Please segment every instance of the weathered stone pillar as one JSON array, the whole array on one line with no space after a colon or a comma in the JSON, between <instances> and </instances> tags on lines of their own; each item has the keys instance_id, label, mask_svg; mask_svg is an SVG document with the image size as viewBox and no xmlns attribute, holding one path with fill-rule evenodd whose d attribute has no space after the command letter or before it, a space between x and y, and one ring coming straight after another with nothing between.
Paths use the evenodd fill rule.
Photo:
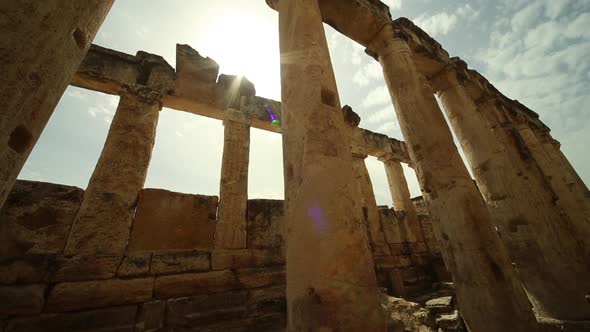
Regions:
<instances>
[{"instance_id":1,"label":"weathered stone pillar","mask_svg":"<svg viewBox=\"0 0 590 332\"><path fill-rule=\"evenodd\" d=\"M519 274L535 307L542 313L554 317L558 314L580 312L584 310L584 306L589 307L584 301L583 285L589 283L590 266L584 263L580 253L576 248L574 238L567 228L560 227L563 223L556 209L551 206L551 202L540 199L525 178L521 177L522 171L517 162L512 160L511 156L493 132L458 78L457 72L460 68L448 67L430 80L441 101L473 172L479 189L487 203L494 223L498 226L503 243L507 246L511 257L518 267Z\"/></svg>"},{"instance_id":2,"label":"weathered stone pillar","mask_svg":"<svg viewBox=\"0 0 590 332\"><path fill-rule=\"evenodd\" d=\"M573 234L577 234L578 244L586 251L586 260L582 263L590 266L590 205L587 198L580 193L572 190L563 174L568 171L562 167L562 163L556 163L551 160L540 142L523 117L509 112L509 116L519 135L534 160L538 166L548 184L557 198L556 203L569 218L569 223L563 226L570 228ZM583 289L587 294L590 293L590 289ZM590 303L587 309L587 313L590 314Z\"/></svg>"},{"instance_id":3,"label":"weathered stone pillar","mask_svg":"<svg viewBox=\"0 0 590 332\"><path fill-rule=\"evenodd\" d=\"M224 143L220 187L220 198L217 221L215 231L215 248L224 249L235 249L246 248L246 218L248 194L248 173L250 138L250 123L245 114L239 111L228 109L224 121Z\"/></svg>"},{"instance_id":4,"label":"weathered stone pillar","mask_svg":"<svg viewBox=\"0 0 590 332\"><path fill-rule=\"evenodd\" d=\"M347 126L351 142L352 161L354 181L357 188L357 197L362 213L367 230L368 236L373 254L378 256L389 255L390 251L386 242L375 197L371 180L365 161L368 155L367 146L364 133L358 126L361 120L359 116L354 112L350 106L346 105L342 109L345 122Z\"/></svg>"},{"instance_id":5,"label":"weathered stone pillar","mask_svg":"<svg viewBox=\"0 0 590 332\"><path fill-rule=\"evenodd\" d=\"M561 145L560 142L552 138L549 132L536 132L538 138L542 143L545 150L553 162L560 164L561 168L567 170L565 175L568 180L567 184L574 191L578 192L578 195L587 199L585 200L590 200L590 191L587 186L573 167L561 149Z\"/></svg>"},{"instance_id":6,"label":"weathered stone pillar","mask_svg":"<svg viewBox=\"0 0 590 332\"><path fill-rule=\"evenodd\" d=\"M282 120L285 190L285 217L288 327L290 331L386 331L386 325L380 307L374 265L362 219L362 211L357 201L355 184L350 180L353 176L350 140L342 113L321 16L317 0L269 0L269 4L279 11L282 96Z\"/></svg>"},{"instance_id":7,"label":"weathered stone pillar","mask_svg":"<svg viewBox=\"0 0 590 332\"><path fill-rule=\"evenodd\" d=\"M376 37L367 51L377 57L382 66L406 144L422 187L425 201L434 215L433 223L441 243L441 251L454 280L459 304L471 331L537 331L537 324L525 294L517 281L509 259L493 229L488 211L455 146L450 132L433 94L421 80L415 65L407 42L394 32L392 26L387 25Z\"/></svg>"},{"instance_id":8,"label":"weathered stone pillar","mask_svg":"<svg viewBox=\"0 0 590 332\"><path fill-rule=\"evenodd\" d=\"M380 217L370 177L365 162L367 155L353 154L353 175L358 188L359 195L358 197L364 219L368 229L368 234L374 254L379 256L390 255L390 251L387 245L381 225Z\"/></svg>"},{"instance_id":9,"label":"weathered stone pillar","mask_svg":"<svg viewBox=\"0 0 590 332\"><path fill-rule=\"evenodd\" d=\"M415 207L411 200L411 196L401 163L398 159L386 156L380 159L384 164L385 169L391 195L392 196L393 206L396 211L404 211L408 220L410 226L408 230L410 233L408 238L409 240L413 239L416 241L424 241L420 228Z\"/></svg>"},{"instance_id":10,"label":"weathered stone pillar","mask_svg":"<svg viewBox=\"0 0 590 332\"><path fill-rule=\"evenodd\" d=\"M112 5L114 0L93 0L85 1L53 0L41 1L31 0L3 1L0 5L0 11L4 17L0 22L0 30L2 34L0 41L0 57L2 61L2 74L0 80L0 161L0 208L4 202L31 151L48 121L59 100L88 50L94 37Z\"/></svg>"},{"instance_id":11,"label":"weathered stone pillar","mask_svg":"<svg viewBox=\"0 0 590 332\"><path fill-rule=\"evenodd\" d=\"M65 250L65 255L86 254L108 254L119 255L124 252L128 241L130 228L139 193L143 188L155 140L156 130L161 103L161 95L158 91L142 86L128 87L127 92L122 95L102 152L85 192L84 198L73 225Z\"/></svg>"}]
</instances>

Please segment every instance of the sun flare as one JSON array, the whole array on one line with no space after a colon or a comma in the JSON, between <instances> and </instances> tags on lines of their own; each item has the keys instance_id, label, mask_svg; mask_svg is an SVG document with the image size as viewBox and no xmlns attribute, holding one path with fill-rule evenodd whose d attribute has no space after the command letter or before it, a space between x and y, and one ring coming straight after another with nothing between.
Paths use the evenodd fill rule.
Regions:
<instances>
[{"instance_id":1,"label":"sun flare","mask_svg":"<svg viewBox=\"0 0 590 332\"><path fill-rule=\"evenodd\" d=\"M278 36L276 29L276 22L255 13L248 14L240 13L229 13L225 12L209 18L207 33L202 36L199 48L208 56L212 57L220 64L222 74L242 75L255 84L258 95L273 98L280 98L280 74ZM255 40L264 40L267 45L264 50L256 47ZM274 52L267 50L273 48Z\"/></svg>"}]
</instances>

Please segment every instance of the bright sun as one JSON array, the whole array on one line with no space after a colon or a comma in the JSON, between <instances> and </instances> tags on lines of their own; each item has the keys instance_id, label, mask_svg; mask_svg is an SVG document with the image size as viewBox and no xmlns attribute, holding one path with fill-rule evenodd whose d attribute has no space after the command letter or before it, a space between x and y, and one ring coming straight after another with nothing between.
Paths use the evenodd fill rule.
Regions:
<instances>
[{"instance_id":1,"label":"bright sun","mask_svg":"<svg viewBox=\"0 0 590 332\"><path fill-rule=\"evenodd\" d=\"M258 95L276 99L280 99L280 74L278 38L278 27L277 22L273 20L273 16L266 16L255 13L232 13L224 12L217 16L211 16L206 24L208 33L202 34L199 43L199 50L219 63L221 68L221 72L225 74L243 75L255 84Z\"/></svg>"}]
</instances>

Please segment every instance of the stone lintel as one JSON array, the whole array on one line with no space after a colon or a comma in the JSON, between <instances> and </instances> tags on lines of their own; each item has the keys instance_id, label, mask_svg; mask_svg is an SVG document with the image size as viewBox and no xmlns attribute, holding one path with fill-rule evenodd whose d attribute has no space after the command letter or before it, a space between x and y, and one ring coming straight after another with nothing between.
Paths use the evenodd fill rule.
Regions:
<instances>
[{"instance_id":1,"label":"stone lintel","mask_svg":"<svg viewBox=\"0 0 590 332\"><path fill-rule=\"evenodd\" d=\"M451 63L446 66L440 71L434 75L430 77L428 77L430 85L435 93L440 96L448 90L455 87L460 85L464 85L467 78L467 74L464 70L454 63Z\"/></svg>"},{"instance_id":2,"label":"stone lintel","mask_svg":"<svg viewBox=\"0 0 590 332\"><path fill-rule=\"evenodd\" d=\"M405 162L404 157L402 155L394 153L387 153L389 154L384 154L384 155L378 158L378 160L385 163L388 162L401 162L399 163Z\"/></svg>"},{"instance_id":3,"label":"stone lintel","mask_svg":"<svg viewBox=\"0 0 590 332\"><path fill-rule=\"evenodd\" d=\"M366 53L375 58L384 50L375 46L376 40L386 40L394 38L399 38L405 40L409 46L418 69L421 73L430 78L446 68L449 64L453 64L460 69L456 72L461 80L473 79L478 84L466 87L472 96L482 89L498 95L499 98L507 102L514 102L497 90L491 83L475 70L468 69L464 61L459 58L450 58L449 54L438 42L410 20L404 17L392 20L388 7L379 1L369 0L354 0L350 1L332 0L319 0L323 21L348 37L366 47ZM523 112L532 119L538 119L532 122L538 127L547 127L538 118L538 114L523 105L519 105ZM267 0L267 5L276 10L278 2L277 0ZM388 30L392 32L384 34L384 30ZM478 100L480 96L475 96L474 100Z\"/></svg>"},{"instance_id":4,"label":"stone lintel","mask_svg":"<svg viewBox=\"0 0 590 332\"><path fill-rule=\"evenodd\" d=\"M180 78L188 78L192 80L196 80L207 83L215 83L219 72L219 65L213 59L203 57L189 45L177 44L176 47L176 75Z\"/></svg>"},{"instance_id":5,"label":"stone lintel","mask_svg":"<svg viewBox=\"0 0 590 332\"><path fill-rule=\"evenodd\" d=\"M157 90L147 86L135 84L131 85L125 84L121 84L124 89L121 93L121 95L132 95L136 97L140 101L150 105L154 105L157 104L162 105L162 93Z\"/></svg>"},{"instance_id":6,"label":"stone lintel","mask_svg":"<svg viewBox=\"0 0 590 332\"><path fill-rule=\"evenodd\" d=\"M93 45L83 63L71 83L76 86L109 94L122 95L130 92L129 87L135 86L157 90L161 93L162 106L184 111L221 120L226 118L226 87L236 76L226 75L217 82L212 80L214 64L205 58L199 60L210 64L197 67L185 65L185 74L175 73L172 92L164 88L158 89L158 84L152 82L166 82L165 77L161 72L166 73L169 67L161 58L156 55L140 52L135 56ZM253 95L255 89L243 80L241 87L241 97L245 97L245 105L239 110L245 113L252 127L278 133L281 133L281 102ZM365 129L361 129L366 138L367 154L378 157L392 151L391 145L387 144L388 136L374 133ZM145 82L150 82L150 87L139 83L143 65L157 65L158 71L147 71L152 73ZM192 59L196 62L197 54L192 54L188 47L180 45L179 49L184 53L182 57ZM393 139L389 139L394 143L393 152L398 150L405 155L401 150L404 143ZM270 120L274 117L278 121L274 123ZM161 81L155 79L159 77L164 77ZM201 73L195 68L202 68ZM405 158L405 162L409 162L409 158ZM234 110L238 105L233 105ZM160 87L166 87L163 83ZM210 68L206 70L201 67Z\"/></svg>"},{"instance_id":7,"label":"stone lintel","mask_svg":"<svg viewBox=\"0 0 590 332\"><path fill-rule=\"evenodd\" d=\"M349 0L345 1L339 0L319 0L318 2L324 22L360 44L365 46L371 41L373 37L384 25L389 23L392 19L389 7L382 2L377 0ZM266 0L267 5L277 11L279 0Z\"/></svg>"}]
</instances>

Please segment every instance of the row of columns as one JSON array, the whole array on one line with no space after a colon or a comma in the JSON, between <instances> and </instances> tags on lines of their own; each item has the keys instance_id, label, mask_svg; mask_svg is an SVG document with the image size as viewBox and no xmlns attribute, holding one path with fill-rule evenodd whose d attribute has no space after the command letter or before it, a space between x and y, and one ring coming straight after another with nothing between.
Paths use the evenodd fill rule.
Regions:
<instances>
[{"instance_id":1,"label":"row of columns","mask_svg":"<svg viewBox=\"0 0 590 332\"><path fill-rule=\"evenodd\" d=\"M473 331L497 331L501 330L524 331L536 331L536 322L525 293L520 286L510 260L491 224L491 217L454 144L451 133L426 80L419 73L413 60L411 51L406 41L395 34L392 26L386 25L369 47L369 52L376 55L383 68L384 74L407 147L422 189L425 202L430 212L433 225L440 241L441 252L455 283L458 301L467 324Z\"/></svg>"},{"instance_id":2,"label":"row of columns","mask_svg":"<svg viewBox=\"0 0 590 332\"><path fill-rule=\"evenodd\" d=\"M518 270L520 277L536 309L543 315L565 319L580 319L589 314L590 306L585 302L583 290L587 290L590 285L588 261L584 262L583 256L578 243L573 235L571 222L559 213L559 209L555 206L540 180L553 178L548 173L540 178L534 167L522 164L532 160L522 158L522 152L516 151L514 141L505 141L511 135L498 135L493 131L482 113L494 113L495 109L485 110L486 107L496 108L494 103L486 103L480 110L467 93L457 76L456 68L448 67L431 80L433 89L440 98L453 129L456 134L471 168L480 191L488 206L493 224L499 228L502 240ZM539 166L544 165L541 149L530 129L522 127L519 133Z\"/></svg>"},{"instance_id":3,"label":"row of columns","mask_svg":"<svg viewBox=\"0 0 590 332\"><path fill-rule=\"evenodd\" d=\"M135 209L139 195L144 185L155 141L159 112L162 108L160 92L144 86L127 87L121 98L110 128L104 147L84 195L83 201L73 224L65 250L65 255L121 255L125 252ZM220 198L214 245L218 249L237 249L246 248L246 226L247 194L250 124L244 113L229 108L225 111L224 128L224 145L220 189Z\"/></svg>"},{"instance_id":4,"label":"row of columns","mask_svg":"<svg viewBox=\"0 0 590 332\"><path fill-rule=\"evenodd\" d=\"M6 34L0 42L1 56L6 70L0 78L0 109L0 161L0 206L2 206L24 164L75 72L84 58L114 0L91 0L74 4L66 0L49 0L42 3L35 1L6 2L0 6L3 13L12 18L10 23L17 22L19 28L5 27ZM84 199L73 224L65 250L66 255L92 254L119 255L125 251L138 194L143 188L154 143L159 113L162 107L160 91L138 85L126 87L121 93L119 104L102 151L85 193ZM222 167L222 181L220 191L219 223L216 232L216 248L246 248L245 230L248 158L249 148L249 125L237 111L228 110L225 125L224 161Z\"/></svg>"}]
</instances>

